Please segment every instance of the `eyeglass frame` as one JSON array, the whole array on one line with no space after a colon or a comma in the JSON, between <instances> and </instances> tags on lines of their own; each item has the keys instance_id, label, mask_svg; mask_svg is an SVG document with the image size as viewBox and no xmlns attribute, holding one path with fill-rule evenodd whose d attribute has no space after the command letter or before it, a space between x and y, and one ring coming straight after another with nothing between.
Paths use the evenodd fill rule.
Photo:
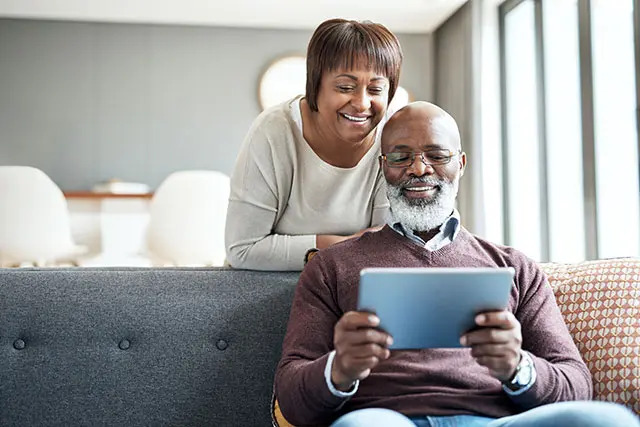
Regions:
<instances>
[{"instance_id":1,"label":"eyeglass frame","mask_svg":"<svg viewBox=\"0 0 640 427\"><path fill-rule=\"evenodd\" d=\"M407 168L412 166L415 162L415 159L419 154L421 162L425 165L436 166L443 166L449 164L453 158L460 155L464 153L461 149L456 152L449 150L431 150L415 152L404 151L400 152L393 152L379 155L378 158L381 163L384 162L388 167L397 169L402 168ZM406 165L390 165L387 160L387 154L397 153L408 154L411 156L411 162ZM450 154L446 157L446 161L442 163L432 163L428 162L425 154L434 151L446 151Z\"/></svg>"}]
</instances>

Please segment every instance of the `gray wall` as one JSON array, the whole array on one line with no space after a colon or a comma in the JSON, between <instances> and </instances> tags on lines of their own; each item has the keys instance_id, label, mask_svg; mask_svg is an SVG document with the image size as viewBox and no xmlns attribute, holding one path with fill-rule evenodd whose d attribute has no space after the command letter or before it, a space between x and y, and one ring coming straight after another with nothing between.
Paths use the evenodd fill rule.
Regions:
<instances>
[{"instance_id":1,"label":"gray wall","mask_svg":"<svg viewBox=\"0 0 640 427\"><path fill-rule=\"evenodd\" d=\"M0 164L20 164L40 167L64 190L88 189L97 182L115 177L126 180L144 182L154 188L171 172L184 169L214 169L230 174L241 142L251 122L260 111L257 98L259 75L274 58L290 53L304 54L311 31L245 29L228 28L65 22L0 19ZM430 35L400 35L406 59L401 82L418 99L433 99L433 41Z\"/></svg>"}]
</instances>

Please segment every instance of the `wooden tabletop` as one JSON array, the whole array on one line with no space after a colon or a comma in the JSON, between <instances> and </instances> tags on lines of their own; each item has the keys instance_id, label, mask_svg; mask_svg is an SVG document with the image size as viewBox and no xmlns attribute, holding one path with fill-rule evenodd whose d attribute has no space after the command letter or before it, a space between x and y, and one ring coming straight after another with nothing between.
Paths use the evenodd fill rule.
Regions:
<instances>
[{"instance_id":1,"label":"wooden tabletop","mask_svg":"<svg viewBox=\"0 0 640 427\"><path fill-rule=\"evenodd\" d=\"M82 198L87 199L94 199L117 198L122 198L145 199L152 199L153 193L126 194L106 193L101 193L89 191L66 191L62 194L68 199L78 199Z\"/></svg>"}]
</instances>

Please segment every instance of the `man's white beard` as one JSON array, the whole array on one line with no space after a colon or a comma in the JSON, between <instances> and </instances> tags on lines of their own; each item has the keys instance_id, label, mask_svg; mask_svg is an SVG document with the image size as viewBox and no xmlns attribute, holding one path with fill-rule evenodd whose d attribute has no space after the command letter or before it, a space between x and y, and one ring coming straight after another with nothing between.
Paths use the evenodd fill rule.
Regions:
<instances>
[{"instance_id":1,"label":"man's white beard","mask_svg":"<svg viewBox=\"0 0 640 427\"><path fill-rule=\"evenodd\" d=\"M418 232L431 230L441 226L444 222L452 213L455 206L455 201L458 190L459 179L457 178L452 182L443 179L427 178L417 178L395 187L387 182L387 195L390 203L391 213L391 217L394 223L399 222L407 229ZM404 196L403 192L403 188L415 186L418 183L430 185L437 185L441 188L436 194L434 198L429 200L423 199L410 199Z\"/></svg>"}]
</instances>

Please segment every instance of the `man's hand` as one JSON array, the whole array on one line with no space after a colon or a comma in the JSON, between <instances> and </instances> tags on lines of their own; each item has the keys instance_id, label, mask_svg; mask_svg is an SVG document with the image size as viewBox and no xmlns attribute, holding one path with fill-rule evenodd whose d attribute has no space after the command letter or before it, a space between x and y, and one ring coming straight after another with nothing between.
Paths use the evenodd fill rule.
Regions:
<instances>
[{"instance_id":1,"label":"man's hand","mask_svg":"<svg viewBox=\"0 0 640 427\"><path fill-rule=\"evenodd\" d=\"M386 359L391 355L388 346L392 344L392 337L388 334L375 328L379 325L380 321L378 317L370 313L350 311L344 314L334 327L334 347L336 351L331 373L331 379L337 390L348 391L356 380L361 380L367 377L373 368L382 360Z\"/></svg>"},{"instance_id":2,"label":"man's hand","mask_svg":"<svg viewBox=\"0 0 640 427\"><path fill-rule=\"evenodd\" d=\"M514 374L521 357L521 351L522 337L520 324L513 314L506 310L495 312L487 312L477 315L475 320L480 329L469 332L462 336L460 340L461 344L471 347L471 354L479 364L488 368L491 375L502 382L510 380Z\"/></svg>"}]
</instances>

